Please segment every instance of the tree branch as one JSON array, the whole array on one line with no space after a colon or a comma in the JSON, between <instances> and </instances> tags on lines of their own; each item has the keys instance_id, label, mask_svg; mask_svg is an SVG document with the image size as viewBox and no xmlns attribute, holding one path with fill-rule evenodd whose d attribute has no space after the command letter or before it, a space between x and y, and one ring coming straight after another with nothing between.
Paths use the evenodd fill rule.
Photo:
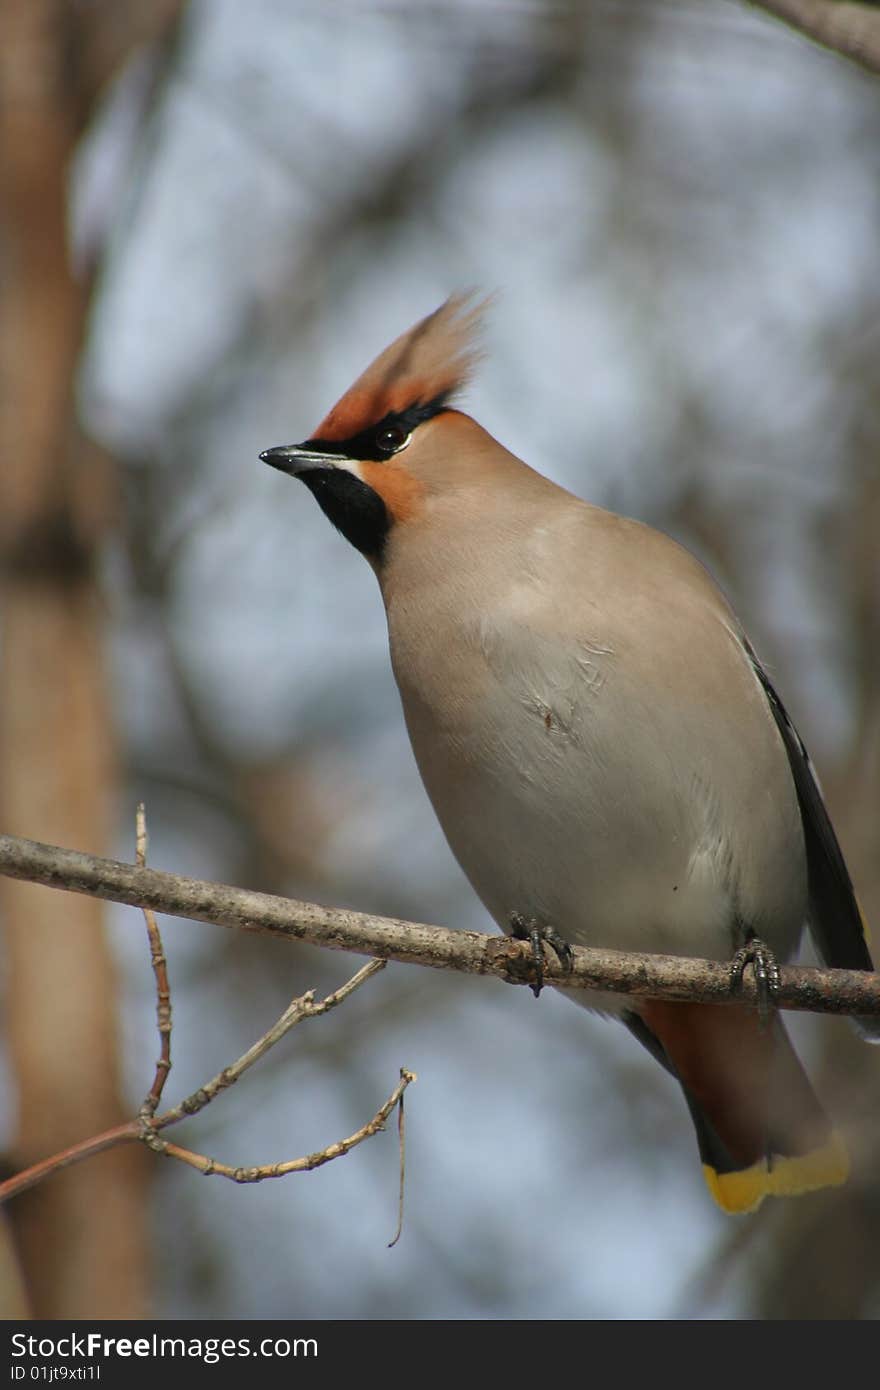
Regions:
<instances>
[{"instance_id":1,"label":"tree branch","mask_svg":"<svg viewBox=\"0 0 880 1390\"><path fill-rule=\"evenodd\" d=\"M511 939L387 918L262 894L99 858L66 849L8 836L0 836L0 874L172 915L399 962L492 976L514 984L531 983L532 967L529 946ZM757 1000L751 971L733 994L729 963L575 947L570 974L553 959L547 959L545 983L659 999L711 1003ZM880 977L877 973L784 966L777 1001L781 1008L836 1014L880 1015Z\"/></svg>"},{"instance_id":2,"label":"tree branch","mask_svg":"<svg viewBox=\"0 0 880 1390\"><path fill-rule=\"evenodd\" d=\"M819 44L855 62L871 73L880 74L880 14L871 3L850 3L845 0L749 0L753 8L762 9Z\"/></svg>"}]
</instances>

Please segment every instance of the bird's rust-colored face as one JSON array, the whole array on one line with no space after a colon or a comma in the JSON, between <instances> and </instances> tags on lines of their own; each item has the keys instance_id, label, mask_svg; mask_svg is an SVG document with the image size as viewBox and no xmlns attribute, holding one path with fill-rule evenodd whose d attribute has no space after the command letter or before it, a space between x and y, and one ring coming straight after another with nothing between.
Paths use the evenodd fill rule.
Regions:
<instances>
[{"instance_id":1,"label":"bird's rust-colored face","mask_svg":"<svg viewBox=\"0 0 880 1390\"><path fill-rule=\"evenodd\" d=\"M259 456L270 465L299 478L310 488L330 521L375 565L380 564L392 528L416 518L422 508L426 484L415 465L420 439L425 440L431 422L452 412L451 401L467 380L477 354L474 343L484 304L473 304L469 296L461 295L448 299L441 307L400 337L377 358L326 416L311 438L301 444L268 449Z\"/></svg>"}]
</instances>

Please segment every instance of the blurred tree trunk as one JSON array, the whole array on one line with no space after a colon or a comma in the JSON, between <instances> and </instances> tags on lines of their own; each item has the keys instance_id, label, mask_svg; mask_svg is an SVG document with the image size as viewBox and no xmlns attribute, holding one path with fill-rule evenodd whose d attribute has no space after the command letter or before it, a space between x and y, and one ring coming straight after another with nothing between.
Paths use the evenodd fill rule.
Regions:
<instances>
[{"instance_id":1,"label":"blurred tree trunk","mask_svg":"<svg viewBox=\"0 0 880 1390\"><path fill-rule=\"evenodd\" d=\"M0 337L0 562L2 630L0 669L0 807L8 830L106 853L117 781L114 731L102 659L102 609L95 577L96 553L110 512L109 469L77 432L72 407L72 387L89 294L73 277L67 243L67 178L74 145L108 75L144 33L148 9L154 30L169 20L171 5L75 7L57 0L0 0L0 157L4 186L0 228L0 278L4 307ZM6 1035L18 1094L18 1130L13 1159L24 1166L124 1118L119 1088L115 974L98 903L3 881L0 902L7 955ZM139 1317L147 1310L147 1169L141 1151L124 1149L63 1173L10 1208L32 1310L38 1318ZM21 1315L20 1297L14 1278L3 1278L1 1316Z\"/></svg>"}]
</instances>

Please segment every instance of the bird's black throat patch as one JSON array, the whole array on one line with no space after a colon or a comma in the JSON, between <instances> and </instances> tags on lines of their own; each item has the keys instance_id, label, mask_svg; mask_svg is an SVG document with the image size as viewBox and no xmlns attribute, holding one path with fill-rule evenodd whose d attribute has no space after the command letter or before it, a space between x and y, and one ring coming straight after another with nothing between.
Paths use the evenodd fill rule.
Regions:
<instances>
[{"instance_id":1,"label":"bird's black throat patch","mask_svg":"<svg viewBox=\"0 0 880 1390\"><path fill-rule=\"evenodd\" d=\"M391 519L383 500L373 489L343 468L311 469L298 475L300 479L311 491L329 520L353 546L368 558L377 560L381 558L391 523Z\"/></svg>"}]
</instances>

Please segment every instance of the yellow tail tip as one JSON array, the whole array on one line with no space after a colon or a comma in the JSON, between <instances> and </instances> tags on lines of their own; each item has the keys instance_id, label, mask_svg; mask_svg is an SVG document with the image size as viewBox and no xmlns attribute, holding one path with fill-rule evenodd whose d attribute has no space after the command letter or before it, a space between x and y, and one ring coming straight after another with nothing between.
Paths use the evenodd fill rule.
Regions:
<instances>
[{"instance_id":1,"label":"yellow tail tip","mask_svg":"<svg viewBox=\"0 0 880 1390\"><path fill-rule=\"evenodd\" d=\"M772 1169L763 1161L738 1171L718 1173L708 1164L703 1165L704 1178L711 1194L718 1205L727 1213L747 1213L756 1210L765 1196L795 1196L827 1187L839 1186L848 1179L850 1168L846 1147L838 1135L834 1132L826 1145L799 1156L774 1156Z\"/></svg>"}]
</instances>

